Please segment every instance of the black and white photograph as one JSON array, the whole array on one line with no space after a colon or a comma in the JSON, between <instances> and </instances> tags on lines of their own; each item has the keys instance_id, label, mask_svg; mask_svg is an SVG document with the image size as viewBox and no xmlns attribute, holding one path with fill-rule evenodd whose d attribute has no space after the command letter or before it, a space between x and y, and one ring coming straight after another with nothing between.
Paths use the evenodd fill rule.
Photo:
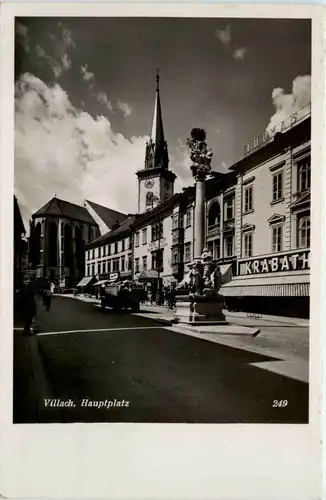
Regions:
<instances>
[{"instance_id":1,"label":"black and white photograph","mask_svg":"<svg viewBox=\"0 0 326 500\"><path fill-rule=\"evenodd\" d=\"M0 442L0 494L5 498L177 500L195 499L234 500L314 500L322 497L322 397L325 201L324 11L321 6L155 2L17 2L6 0L1 3L0 32L0 160L0 290Z\"/></svg>"},{"instance_id":2,"label":"black and white photograph","mask_svg":"<svg viewBox=\"0 0 326 500\"><path fill-rule=\"evenodd\" d=\"M309 344L311 192L311 20L274 18L16 17L15 22L14 280L13 423L44 423L101 422L219 424L309 424Z\"/></svg>"}]
</instances>

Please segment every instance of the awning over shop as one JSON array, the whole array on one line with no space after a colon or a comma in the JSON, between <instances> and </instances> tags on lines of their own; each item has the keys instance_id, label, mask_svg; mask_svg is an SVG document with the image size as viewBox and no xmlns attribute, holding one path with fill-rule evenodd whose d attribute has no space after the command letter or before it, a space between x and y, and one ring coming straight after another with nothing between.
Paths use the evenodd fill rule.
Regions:
<instances>
[{"instance_id":1,"label":"awning over shop","mask_svg":"<svg viewBox=\"0 0 326 500\"><path fill-rule=\"evenodd\" d=\"M232 264L225 264L220 266L220 271L222 275L222 284L227 283L231 280L232 276Z\"/></svg>"},{"instance_id":2,"label":"awning over shop","mask_svg":"<svg viewBox=\"0 0 326 500\"><path fill-rule=\"evenodd\" d=\"M77 287L82 287L88 285L93 278L93 276L89 277L84 277L77 285Z\"/></svg>"},{"instance_id":3,"label":"awning over shop","mask_svg":"<svg viewBox=\"0 0 326 500\"><path fill-rule=\"evenodd\" d=\"M277 279L269 278L262 278L254 279L250 278L246 279L234 279L230 282L222 286L220 292L222 296L239 297L247 297L251 296L262 297L287 297L310 296L310 285L306 276L287 276L283 278L279 276ZM299 278L305 278L304 281Z\"/></svg>"},{"instance_id":4,"label":"awning over shop","mask_svg":"<svg viewBox=\"0 0 326 500\"><path fill-rule=\"evenodd\" d=\"M105 284L111 281L107 279L105 280L101 280L93 284L95 285L92 286L100 286Z\"/></svg>"},{"instance_id":5,"label":"awning over shop","mask_svg":"<svg viewBox=\"0 0 326 500\"><path fill-rule=\"evenodd\" d=\"M137 280L140 281L144 281L149 280L158 279L158 272L155 270L144 270L138 275L137 276Z\"/></svg>"}]
</instances>

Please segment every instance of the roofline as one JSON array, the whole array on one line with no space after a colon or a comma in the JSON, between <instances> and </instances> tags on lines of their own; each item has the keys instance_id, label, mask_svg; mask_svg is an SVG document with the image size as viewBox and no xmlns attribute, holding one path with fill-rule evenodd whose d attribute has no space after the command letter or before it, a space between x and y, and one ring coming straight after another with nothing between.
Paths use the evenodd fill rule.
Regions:
<instances>
[{"instance_id":1,"label":"roofline","mask_svg":"<svg viewBox=\"0 0 326 500\"><path fill-rule=\"evenodd\" d=\"M48 218L55 217L59 218L66 219L79 222L86 224L93 225L91 226L99 227L97 223L95 221L93 222L83 220L79 218L67 216L66 215L54 214L40 213L38 214L34 213L36 214L32 214L31 218L33 219L40 218Z\"/></svg>"}]
</instances>

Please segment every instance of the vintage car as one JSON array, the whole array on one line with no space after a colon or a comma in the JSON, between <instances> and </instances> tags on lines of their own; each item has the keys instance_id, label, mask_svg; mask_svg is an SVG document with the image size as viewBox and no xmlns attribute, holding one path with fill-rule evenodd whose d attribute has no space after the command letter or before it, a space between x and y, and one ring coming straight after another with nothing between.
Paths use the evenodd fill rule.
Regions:
<instances>
[{"instance_id":1,"label":"vintage car","mask_svg":"<svg viewBox=\"0 0 326 500\"><path fill-rule=\"evenodd\" d=\"M135 286L132 282L125 282L121 282L107 283L102 287L100 292L101 304L101 308L104 309L107 307L113 308L114 311L129 310L133 312L139 312L140 308L140 303L142 299L142 291Z\"/></svg>"}]
</instances>

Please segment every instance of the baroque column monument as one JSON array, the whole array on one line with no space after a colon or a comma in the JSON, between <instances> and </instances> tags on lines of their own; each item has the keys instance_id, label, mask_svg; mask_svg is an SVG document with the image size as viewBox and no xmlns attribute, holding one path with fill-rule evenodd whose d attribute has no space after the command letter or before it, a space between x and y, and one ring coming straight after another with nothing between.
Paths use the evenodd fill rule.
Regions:
<instances>
[{"instance_id":1,"label":"baroque column monument","mask_svg":"<svg viewBox=\"0 0 326 500\"><path fill-rule=\"evenodd\" d=\"M191 139L187 139L187 144L190 149L190 156L192 163L191 169L195 179L196 193L194 226L195 230L194 253L194 258L189 266L190 270L187 276L177 287L177 303L176 320L181 323L196 324L227 324L222 310L223 298L219 293L222 282L220 268L213 263L213 256L205 247L205 181L211 170L211 161L213 154L207 147L205 129L194 128L191 132Z\"/></svg>"}]
</instances>

